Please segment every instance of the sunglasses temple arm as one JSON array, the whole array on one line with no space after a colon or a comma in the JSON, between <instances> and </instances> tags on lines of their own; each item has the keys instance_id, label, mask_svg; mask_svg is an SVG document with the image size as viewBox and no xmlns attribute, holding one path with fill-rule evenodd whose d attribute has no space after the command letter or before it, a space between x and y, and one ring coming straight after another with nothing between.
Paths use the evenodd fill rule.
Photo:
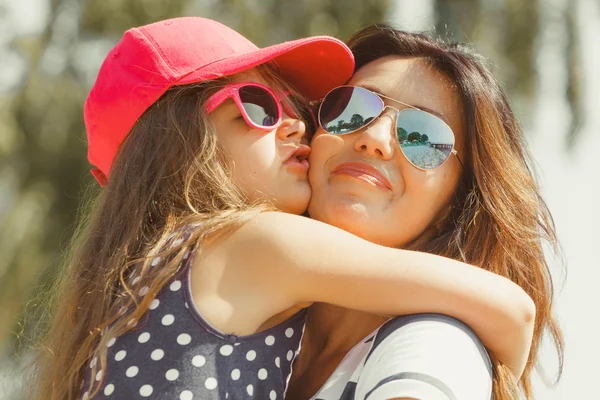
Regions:
<instances>
[{"instance_id":1,"label":"sunglasses temple arm","mask_svg":"<svg viewBox=\"0 0 600 400\"><path fill-rule=\"evenodd\" d=\"M459 163L460 164L462 169L464 170L464 166L459 156L458 157L458 152L454 149L452 149L451 153L455 155Z\"/></svg>"}]
</instances>

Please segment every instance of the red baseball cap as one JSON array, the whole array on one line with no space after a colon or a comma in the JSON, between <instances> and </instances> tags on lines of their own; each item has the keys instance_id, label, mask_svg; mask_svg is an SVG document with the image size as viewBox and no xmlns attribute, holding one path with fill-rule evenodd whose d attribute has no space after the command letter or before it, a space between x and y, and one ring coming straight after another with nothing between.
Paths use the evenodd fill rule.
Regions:
<instances>
[{"instance_id":1,"label":"red baseball cap","mask_svg":"<svg viewBox=\"0 0 600 400\"><path fill-rule=\"evenodd\" d=\"M269 61L276 63L283 77L311 100L321 98L331 89L347 82L353 73L354 59L351 50L341 41L332 37L322 36L312 37L286 42L261 49L236 31L213 20L197 17L183 17L158 22L129 30L109 53L101 66L97 79L87 98L84 109L84 117L88 140L88 161L97 168L91 171L101 185L105 184L118 148L141 115L172 86L189 84L214 79L239 73Z\"/></svg>"}]
</instances>

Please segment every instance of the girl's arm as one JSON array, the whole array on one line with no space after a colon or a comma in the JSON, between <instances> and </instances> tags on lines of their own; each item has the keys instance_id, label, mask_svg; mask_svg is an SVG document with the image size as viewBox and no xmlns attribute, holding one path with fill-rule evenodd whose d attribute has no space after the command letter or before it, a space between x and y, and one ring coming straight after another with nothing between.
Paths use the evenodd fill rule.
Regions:
<instances>
[{"instance_id":1,"label":"girl's arm","mask_svg":"<svg viewBox=\"0 0 600 400\"><path fill-rule=\"evenodd\" d=\"M303 217L276 212L262 214L238 230L227 239L227 248L234 249L238 260L243 260L245 270L252 274L252 281L266 285L271 293L289 307L314 302L323 302L376 314L401 315L430 312L449 315L460 320L472 328L489 350L510 368L515 377L520 377L527 360L532 337L535 317L535 305L529 296L516 284L504 277L459 261L426 253L390 248L374 244L335 227Z\"/></svg>"}]
</instances>

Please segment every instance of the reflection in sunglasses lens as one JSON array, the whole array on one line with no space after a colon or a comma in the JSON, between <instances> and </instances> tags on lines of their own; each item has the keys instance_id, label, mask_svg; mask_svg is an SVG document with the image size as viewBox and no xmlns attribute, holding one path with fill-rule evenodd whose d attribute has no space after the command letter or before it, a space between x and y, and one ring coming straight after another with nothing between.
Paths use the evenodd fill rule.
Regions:
<instances>
[{"instance_id":1,"label":"reflection in sunglasses lens","mask_svg":"<svg viewBox=\"0 0 600 400\"><path fill-rule=\"evenodd\" d=\"M245 112L252 122L258 125L266 127L274 126L278 120L278 111L276 101L270 93L260 87L249 85L241 88L239 93Z\"/></svg>"},{"instance_id":2,"label":"reflection in sunglasses lens","mask_svg":"<svg viewBox=\"0 0 600 400\"><path fill-rule=\"evenodd\" d=\"M455 139L451 128L441 119L429 113L420 110L406 109L398 113L396 128L397 137L401 148L404 154L411 163L417 167L423 169L432 169L441 165L449 156L453 148Z\"/></svg>"},{"instance_id":3,"label":"reflection in sunglasses lens","mask_svg":"<svg viewBox=\"0 0 600 400\"><path fill-rule=\"evenodd\" d=\"M319 122L325 131L332 134L342 134L352 132L361 128L367 124L380 113L383 108L383 103L377 95L365 89L358 87L338 87L330 92L323 100L320 108L319 117Z\"/></svg>"}]
</instances>

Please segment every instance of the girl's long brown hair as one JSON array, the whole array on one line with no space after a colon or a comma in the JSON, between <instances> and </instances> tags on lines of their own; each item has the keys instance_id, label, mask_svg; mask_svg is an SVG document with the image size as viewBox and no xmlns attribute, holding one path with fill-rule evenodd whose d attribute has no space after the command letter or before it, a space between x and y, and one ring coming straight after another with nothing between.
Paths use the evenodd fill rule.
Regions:
<instances>
[{"instance_id":1,"label":"girl's long brown hair","mask_svg":"<svg viewBox=\"0 0 600 400\"><path fill-rule=\"evenodd\" d=\"M56 292L51 322L41 351L32 367L38 381L29 397L47 400L76 399L86 390L90 398L98 392L103 380L91 379L88 388L81 387L86 370L94 377L106 367L106 349L111 340L130 330L145 313L154 297L171 277L177 273L182 260L202 239L226 233L247 221L258 213L273 208L267 204L250 204L233 181L230 165L220 148L203 106L208 97L228 81L224 78L217 81L171 88L140 118L122 145L111 169L110 181L93 205L91 214L84 214ZM265 64L258 69L269 82L282 86L283 82L273 68ZM155 257L171 260L160 268L151 268ZM189 237L184 237L180 227L195 224Z\"/></svg>"},{"instance_id":2,"label":"girl's long brown hair","mask_svg":"<svg viewBox=\"0 0 600 400\"><path fill-rule=\"evenodd\" d=\"M352 36L348 43L355 56L357 70L366 64L379 58L392 55L408 58L418 58L445 74L454 82L461 96L464 109L466 151L463 157L464 170L449 213L433 239L418 246L420 250L464 261L507 277L524 289L536 304L536 318L533 339L527 365L518 383L527 399L532 399L531 373L537 359L542 333L546 330L550 333L558 352L560 378L563 362L563 338L556 319L552 312L553 284L547 261L543 251L543 244L547 243L558 253L558 246L553 219L541 196L531 169L531 157L524 142L523 135L505 94L480 57L464 44L452 43L424 34L404 32L385 25L374 25L363 29ZM492 354L494 373L494 392L496 400L519 399L519 388L506 366L498 362Z\"/></svg>"}]
</instances>

